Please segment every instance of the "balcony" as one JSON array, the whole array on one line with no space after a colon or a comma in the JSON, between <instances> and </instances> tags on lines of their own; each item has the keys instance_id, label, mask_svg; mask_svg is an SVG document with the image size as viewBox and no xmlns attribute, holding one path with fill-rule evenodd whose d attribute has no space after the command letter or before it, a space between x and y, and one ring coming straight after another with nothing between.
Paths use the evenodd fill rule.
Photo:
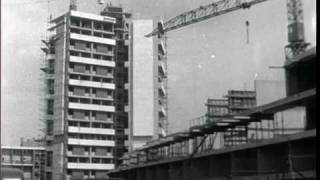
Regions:
<instances>
[{"instance_id":1,"label":"balcony","mask_svg":"<svg viewBox=\"0 0 320 180\"><path fill-rule=\"evenodd\" d=\"M49 60L55 59L56 58L54 54L48 54L46 59Z\"/></svg>"},{"instance_id":2,"label":"balcony","mask_svg":"<svg viewBox=\"0 0 320 180\"><path fill-rule=\"evenodd\" d=\"M160 73L164 76L166 75L166 69L164 65L164 63L160 63L158 67L160 68L158 68Z\"/></svg>"},{"instance_id":3,"label":"balcony","mask_svg":"<svg viewBox=\"0 0 320 180\"><path fill-rule=\"evenodd\" d=\"M97 74L96 71L91 71L91 72L88 70L86 70L82 72L76 71L72 68L69 68L68 71L70 74L79 75L92 77L105 78L113 79L114 77L113 73Z\"/></svg>"},{"instance_id":4,"label":"balcony","mask_svg":"<svg viewBox=\"0 0 320 180\"><path fill-rule=\"evenodd\" d=\"M166 91L163 83L160 83L159 92L160 92L162 96L166 96Z\"/></svg>"},{"instance_id":5,"label":"balcony","mask_svg":"<svg viewBox=\"0 0 320 180\"><path fill-rule=\"evenodd\" d=\"M113 147L115 146L115 142L111 140L98 140L84 139L68 138L68 144L71 145L89 146L100 146L104 147L108 146L109 147Z\"/></svg>"},{"instance_id":6,"label":"balcony","mask_svg":"<svg viewBox=\"0 0 320 180\"><path fill-rule=\"evenodd\" d=\"M83 80L69 79L69 85L81 86L88 87L92 87L101 88L110 89L114 90L115 88L115 84L110 83L98 82Z\"/></svg>"},{"instance_id":7,"label":"balcony","mask_svg":"<svg viewBox=\"0 0 320 180\"><path fill-rule=\"evenodd\" d=\"M69 162L67 163L68 169L81 169L90 170L88 169L93 170L110 170L115 168L114 164L102 164L86 163L71 163Z\"/></svg>"},{"instance_id":8,"label":"balcony","mask_svg":"<svg viewBox=\"0 0 320 180\"><path fill-rule=\"evenodd\" d=\"M72 133L76 133L91 134L100 134L104 135L106 134L111 135L115 135L115 130L113 129L109 129L97 128L93 128L79 127L75 127L69 126L68 128L68 132Z\"/></svg>"},{"instance_id":9,"label":"balcony","mask_svg":"<svg viewBox=\"0 0 320 180\"><path fill-rule=\"evenodd\" d=\"M162 41L158 44L158 49L159 53L163 55L166 54L166 50L164 45Z\"/></svg>"},{"instance_id":10,"label":"balcony","mask_svg":"<svg viewBox=\"0 0 320 180\"><path fill-rule=\"evenodd\" d=\"M86 93L83 95L78 95L70 91L69 90L68 95L69 97L80 98L92 99L99 100L104 100L113 101L114 99L112 95L108 95L104 97L100 97L95 95L97 94L92 94Z\"/></svg>"},{"instance_id":11,"label":"balcony","mask_svg":"<svg viewBox=\"0 0 320 180\"><path fill-rule=\"evenodd\" d=\"M115 108L114 106L98 105L92 104L76 103L69 102L68 108L73 109L80 109L85 110L100 111L111 112L115 112Z\"/></svg>"},{"instance_id":12,"label":"balcony","mask_svg":"<svg viewBox=\"0 0 320 180\"><path fill-rule=\"evenodd\" d=\"M72 39L84 41L99 43L103 44L112 45L114 46L116 43L117 42L113 39L103 38L93 36L77 34L75 33L70 33L70 38Z\"/></svg>"},{"instance_id":13,"label":"balcony","mask_svg":"<svg viewBox=\"0 0 320 180\"><path fill-rule=\"evenodd\" d=\"M166 116L166 111L164 107L160 107L159 111L160 113L163 117Z\"/></svg>"},{"instance_id":14,"label":"balcony","mask_svg":"<svg viewBox=\"0 0 320 180\"><path fill-rule=\"evenodd\" d=\"M68 61L73 62L87 64L102 66L115 67L115 63L114 61L100 60L89 58L80 57L74 56L70 56L70 60Z\"/></svg>"}]
</instances>

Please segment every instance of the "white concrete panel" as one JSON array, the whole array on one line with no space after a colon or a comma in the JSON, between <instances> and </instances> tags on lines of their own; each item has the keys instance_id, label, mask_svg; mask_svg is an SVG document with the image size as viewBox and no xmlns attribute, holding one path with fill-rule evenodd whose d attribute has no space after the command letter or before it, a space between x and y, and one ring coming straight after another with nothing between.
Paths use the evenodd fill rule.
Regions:
<instances>
[{"instance_id":1,"label":"white concrete panel","mask_svg":"<svg viewBox=\"0 0 320 180\"><path fill-rule=\"evenodd\" d=\"M75 56L70 56L70 60L68 61L73 62L86 64L97 65L102 66L115 67L115 63L114 61L98 60L90 58L79 57Z\"/></svg>"},{"instance_id":2,"label":"white concrete panel","mask_svg":"<svg viewBox=\"0 0 320 180\"><path fill-rule=\"evenodd\" d=\"M80 80L73 79L69 79L69 84L72 85L81 86L90 87L103 88L110 89L114 90L115 88L115 84L109 83L96 82L92 81Z\"/></svg>"},{"instance_id":3,"label":"white concrete panel","mask_svg":"<svg viewBox=\"0 0 320 180\"><path fill-rule=\"evenodd\" d=\"M68 144L73 145L91 146L106 146L113 147L115 146L115 142L110 140L94 140L84 139L68 138Z\"/></svg>"},{"instance_id":4,"label":"white concrete panel","mask_svg":"<svg viewBox=\"0 0 320 180\"><path fill-rule=\"evenodd\" d=\"M109 129L97 128L93 128L79 127L75 127L69 126L68 128L68 132L76 133L93 134L102 134L113 135L115 134L115 130L113 129Z\"/></svg>"},{"instance_id":5,"label":"white concrete panel","mask_svg":"<svg viewBox=\"0 0 320 180\"><path fill-rule=\"evenodd\" d=\"M115 112L115 107L113 106L98 105L90 104L74 103L69 102L68 108L69 107L71 109L76 109L91 110L100 111L111 112Z\"/></svg>"},{"instance_id":6,"label":"white concrete panel","mask_svg":"<svg viewBox=\"0 0 320 180\"><path fill-rule=\"evenodd\" d=\"M108 16L102 16L94 14L87 13L76 11L71 11L71 16L83 18L92 20L101 21L113 23L116 23L116 19Z\"/></svg>"},{"instance_id":7,"label":"white concrete panel","mask_svg":"<svg viewBox=\"0 0 320 180\"><path fill-rule=\"evenodd\" d=\"M254 83L256 94L256 100L257 106L258 106L269 103L276 100L283 98L286 96L285 82L284 81L266 80L255 80Z\"/></svg>"},{"instance_id":8,"label":"white concrete panel","mask_svg":"<svg viewBox=\"0 0 320 180\"><path fill-rule=\"evenodd\" d=\"M93 36L83 35L74 33L70 33L70 38L73 39L85 41L100 43L102 44L115 45L116 41L114 39L102 38L97 37Z\"/></svg>"},{"instance_id":9,"label":"white concrete panel","mask_svg":"<svg viewBox=\"0 0 320 180\"><path fill-rule=\"evenodd\" d=\"M115 168L114 164L102 164L86 163L68 163L68 165L67 165L69 169L81 169L90 170L88 169L97 170L110 170Z\"/></svg>"},{"instance_id":10,"label":"white concrete panel","mask_svg":"<svg viewBox=\"0 0 320 180\"><path fill-rule=\"evenodd\" d=\"M153 24L152 20L133 20L133 34L132 65L132 92L132 106L133 110L132 115L132 122L133 126L132 130L133 136L154 136L154 76L153 43L153 38L146 38L145 35L153 30Z\"/></svg>"}]
</instances>

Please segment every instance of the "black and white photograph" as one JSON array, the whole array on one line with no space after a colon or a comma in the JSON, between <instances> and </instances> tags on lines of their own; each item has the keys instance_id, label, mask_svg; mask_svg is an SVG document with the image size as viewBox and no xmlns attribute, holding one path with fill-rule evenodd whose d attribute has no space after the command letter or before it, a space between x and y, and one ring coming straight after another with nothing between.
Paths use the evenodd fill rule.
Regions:
<instances>
[{"instance_id":1,"label":"black and white photograph","mask_svg":"<svg viewBox=\"0 0 320 180\"><path fill-rule=\"evenodd\" d=\"M316 94L316 55L317 15L316 0L1 0L1 146L0 150L1 162L0 180L316 180L316 119L317 115Z\"/></svg>"}]
</instances>

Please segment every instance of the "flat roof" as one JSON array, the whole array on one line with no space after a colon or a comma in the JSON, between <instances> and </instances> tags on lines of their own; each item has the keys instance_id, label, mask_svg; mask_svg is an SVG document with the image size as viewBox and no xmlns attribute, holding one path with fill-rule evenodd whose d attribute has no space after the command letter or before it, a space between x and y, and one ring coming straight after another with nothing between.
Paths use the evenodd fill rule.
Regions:
<instances>
[{"instance_id":1,"label":"flat roof","mask_svg":"<svg viewBox=\"0 0 320 180\"><path fill-rule=\"evenodd\" d=\"M71 16L87 19L106 22L116 23L116 19L112 17L99 15L88 13L76 11L71 10L70 13Z\"/></svg>"},{"instance_id":2,"label":"flat roof","mask_svg":"<svg viewBox=\"0 0 320 180\"><path fill-rule=\"evenodd\" d=\"M89 13L82 12L78 11L70 10L72 11L69 11L71 16L75 17L79 17L80 18L92 20L104 22L116 23L116 19L112 17L108 16L100 15ZM61 15L57 16L58 17L52 19L51 22L53 22L57 21L69 13L67 12Z\"/></svg>"}]
</instances>

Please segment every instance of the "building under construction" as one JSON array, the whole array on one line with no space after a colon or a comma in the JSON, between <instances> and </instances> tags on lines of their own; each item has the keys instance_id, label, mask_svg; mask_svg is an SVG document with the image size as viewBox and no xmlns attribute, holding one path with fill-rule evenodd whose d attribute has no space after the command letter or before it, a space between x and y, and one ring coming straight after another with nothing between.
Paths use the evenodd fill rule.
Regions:
<instances>
[{"instance_id":1,"label":"building under construction","mask_svg":"<svg viewBox=\"0 0 320 180\"><path fill-rule=\"evenodd\" d=\"M315 108L316 96L315 82L313 81L315 77L315 70L316 56L315 47L301 54L285 65L286 73L286 77L292 77L286 80L288 86L295 84L294 92L288 90L287 97L259 106L244 111L239 113L227 114L215 121L192 127L187 131L175 133L164 138L154 141L134 152L126 165L111 172L109 176L121 178L128 180L142 180L167 179L178 180L223 179L227 178L236 179L251 178L258 179L316 179L316 128L315 124L316 118ZM251 123L261 123L262 120L274 121L274 114L297 106L306 106L306 122L302 132L289 134L279 134L273 138L263 139L258 137L252 141L238 145L227 146L216 148L207 140L220 133L224 133L239 126L247 126ZM302 78L306 78L312 80L302 84L301 85L298 81ZM236 133L232 138L238 138ZM256 128L257 132L261 129Z\"/></svg>"},{"instance_id":2,"label":"building under construction","mask_svg":"<svg viewBox=\"0 0 320 180\"><path fill-rule=\"evenodd\" d=\"M125 152L141 147L148 141L158 137L166 131L158 122L166 120L166 109L161 106L159 96L166 97L166 86L158 79L164 76L166 70L164 65L154 60L154 45L153 40L144 36L153 29L153 20L146 20L132 19L131 14L126 12L122 7L113 6L109 4L99 15L77 11L77 5L73 3L68 11L61 15L50 20L47 37L42 40L44 46L41 48L45 54L42 62L42 68L45 86L43 90L43 99L45 104L42 118L46 125L46 148L48 156L52 162L46 169L48 179L58 179L105 178L108 171L114 168L122 162L121 158Z\"/></svg>"},{"instance_id":3,"label":"building under construction","mask_svg":"<svg viewBox=\"0 0 320 180\"><path fill-rule=\"evenodd\" d=\"M146 145L128 154L122 166L109 172L109 177L120 178L127 180L197 180L230 179L316 179L316 90L315 75L316 52L315 47L309 48L304 39L302 4L301 0L287 0L288 14L288 44L285 48L286 57L284 66L286 77L286 93L285 97L278 98L266 103L257 105L255 92L233 92L229 91L227 99L223 99L208 101L208 113L191 121L190 128L150 142ZM256 4L265 2L267 0L237 1L226 1L222 0L181 14L167 21L145 36L150 37L156 35L160 36L168 31L176 29L236 10L246 8ZM302 126L294 131L284 123L279 124L277 114L297 107L304 107L306 116L300 119ZM273 126L266 128L264 122L268 122L268 126ZM266 130L269 136L262 136ZM221 134L224 141L218 141Z\"/></svg>"}]
</instances>

